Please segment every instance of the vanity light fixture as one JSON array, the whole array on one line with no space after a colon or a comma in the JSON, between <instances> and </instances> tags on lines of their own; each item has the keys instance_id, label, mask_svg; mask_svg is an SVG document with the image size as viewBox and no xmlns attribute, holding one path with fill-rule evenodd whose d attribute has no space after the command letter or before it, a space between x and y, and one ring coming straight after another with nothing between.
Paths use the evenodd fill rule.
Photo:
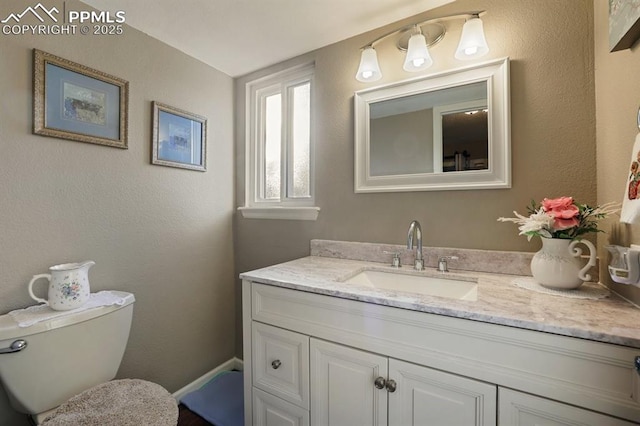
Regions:
<instances>
[{"instance_id":1,"label":"vanity light fixture","mask_svg":"<svg viewBox=\"0 0 640 426\"><path fill-rule=\"evenodd\" d=\"M382 76L380 68L378 62L377 58L377 54L373 46L369 46L363 48L362 54L357 76L357 80L364 82L375 81L379 80Z\"/></svg>"},{"instance_id":2,"label":"vanity light fixture","mask_svg":"<svg viewBox=\"0 0 640 426\"><path fill-rule=\"evenodd\" d=\"M454 57L459 60L468 60L480 57L486 55L489 51L487 43L485 38L482 21L477 14L469 19L468 18L463 26L461 38Z\"/></svg>"},{"instance_id":3,"label":"vanity light fixture","mask_svg":"<svg viewBox=\"0 0 640 426\"><path fill-rule=\"evenodd\" d=\"M373 82L379 80L382 76L374 45L392 36L399 36L396 45L399 50L406 52L403 70L410 72L416 72L426 69L432 65L433 61L428 48L439 42L445 36L446 28L441 22L458 19L466 19L462 32L461 38L454 56L460 60L466 60L478 58L487 54L489 50L484 34L483 25L480 15L485 11L477 11L429 19L420 23L412 24L385 34L366 45L362 47L361 61L356 76L357 80L363 82Z\"/></svg>"},{"instance_id":4,"label":"vanity light fixture","mask_svg":"<svg viewBox=\"0 0 640 426\"><path fill-rule=\"evenodd\" d=\"M429 67L434 64L427 47L426 39L418 25L415 25L415 33L409 38L406 56L403 68L405 71L412 72L420 71Z\"/></svg>"}]
</instances>

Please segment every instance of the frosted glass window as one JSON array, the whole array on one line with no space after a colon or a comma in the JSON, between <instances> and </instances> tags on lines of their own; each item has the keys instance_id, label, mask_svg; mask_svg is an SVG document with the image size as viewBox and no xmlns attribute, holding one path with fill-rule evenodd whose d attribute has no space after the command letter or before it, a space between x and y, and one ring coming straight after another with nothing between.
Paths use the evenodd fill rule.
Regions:
<instances>
[{"instance_id":1,"label":"frosted glass window","mask_svg":"<svg viewBox=\"0 0 640 426\"><path fill-rule=\"evenodd\" d=\"M310 108L310 82L293 88L293 116L292 123L293 127L292 136L292 155L293 161L292 167L293 171L292 194L293 197L310 197L310 191Z\"/></svg>"},{"instance_id":2,"label":"frosted glass window","mask_svg":"<svg viewBox=\"0 0 640 426\"><path fill-rule=\"evenodd\" d=\"M266 97L265 105L265 121L264 166L264 199L280 199L281 189L281 159L282 141L281 132L282 124L281 113L282 109L281 94L277 94Z\"/></svg>"},{"instance_id":3,"label":"frosted glass window","mask_svg":"<svg viewBox=\"0 0 640 426\"><path fill-rule=\"evenodd\" d=\"M275 207L301 211L308 207L316 213L320 210L313 205L313 140L312 133L313 75L314 67L312 63L265 77L247 84L248 97L247 114L249 122L247 140L246 208L262 209Z\"/></svg>"}]
</instances>

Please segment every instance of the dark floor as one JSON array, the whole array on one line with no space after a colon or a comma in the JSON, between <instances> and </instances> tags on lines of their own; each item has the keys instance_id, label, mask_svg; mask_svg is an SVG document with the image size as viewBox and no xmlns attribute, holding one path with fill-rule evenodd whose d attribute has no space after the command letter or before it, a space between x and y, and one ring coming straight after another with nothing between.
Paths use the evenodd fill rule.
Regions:
<instances>
[{"instance_id":1,"label":"dark floor","mask_svg":"<svg viewBox=\"0 0 640 426\"><path fill-rule=\"evenodd\" d=\"M183 404L179 404L179 413L178 426L211 426L211 424L195 413L191 411L185 406Z\"/></svg>"}]
</instances>

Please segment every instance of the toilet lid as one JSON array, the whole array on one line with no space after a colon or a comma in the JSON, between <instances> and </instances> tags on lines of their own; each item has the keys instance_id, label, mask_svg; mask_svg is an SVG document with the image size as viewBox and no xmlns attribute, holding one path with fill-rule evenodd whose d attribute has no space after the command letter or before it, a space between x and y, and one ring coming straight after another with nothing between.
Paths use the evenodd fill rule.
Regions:
<instances>
[{"instance_id":1,"label":"toilet lid","mask_svg":"<svg viewBox=\"0 0 640 426\"><path fill-rule=\"evenodd\" d=\"M175 426L178 420L179 412L176 400L168 391L158 384L138 379L124 379L112 381L95 386L70 399L55 410L52 414L45 418L41 426L90 426L94 425L109 426L138 426L143 425L166 426Z\"/></svg>"},{"instance_id":2,"label":"toilet lid","mask_svg":"<svg viewBox=\"0 0 640 426\"><path fill-rule=\"evenodd\" d=\"M0 315L0 341L10 339L21 338L54 329L71 325L101 316L122 308L129 305L135 301L135 297L131 292L111 291L126 300L123 305L116 305L99 307L73 313L56 318L40 322L27 327L20 327L14 318L10 314Z\"/></svg>"}]
</instances>

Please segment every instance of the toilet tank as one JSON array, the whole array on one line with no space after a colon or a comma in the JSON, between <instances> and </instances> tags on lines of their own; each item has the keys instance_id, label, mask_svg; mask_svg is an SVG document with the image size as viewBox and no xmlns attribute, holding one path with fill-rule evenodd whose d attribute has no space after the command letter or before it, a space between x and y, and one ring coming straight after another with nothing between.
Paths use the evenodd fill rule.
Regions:
<instances>
[{"instance_id":1,"label":"toilet tank","mask_svg":"<svg viewBox=\"0 0 640 426\"><path fill-rule=\"evenodd\" d=\"M24 339L28 346L19 352L0 354L0 379L12 405L17 411L28 414L37 414L56 407L81 392L98 384L106 382L114 378L120 365L128 340L132 319L134 295L130 293L113 291L119 296L124 298L125 304L95 308L37 323L28 327L21 328L9 314L0 316L0 348L8 348L15 340Z\"/></svg>"}]
</instances>

